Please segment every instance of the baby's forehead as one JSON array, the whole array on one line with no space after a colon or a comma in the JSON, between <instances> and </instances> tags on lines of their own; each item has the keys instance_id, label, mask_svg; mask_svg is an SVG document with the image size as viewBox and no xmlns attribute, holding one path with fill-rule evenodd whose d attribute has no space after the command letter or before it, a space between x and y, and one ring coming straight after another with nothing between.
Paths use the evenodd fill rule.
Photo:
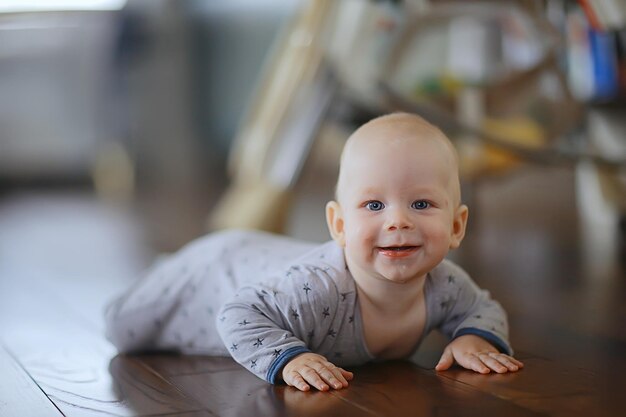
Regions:
<instances>
[{"instance_id":1,"label":"baby's forehead","mask_svg":"<svg viewBox=\"0 0 626 417\"><path fill-rule=\"evenodd\" d=\"M456 158L454 148L440 131L423 126L417 126L406 124L386 123L370 126L358 131L349 138L342 155L342 165L350 165L348 161L366 158L371 159L383 158L393 152L394 157L401 158L409 158L425 154L432 155L433 158L440 157L443 163L450 162L454 163Z\"/></svg>"}]
</instances>

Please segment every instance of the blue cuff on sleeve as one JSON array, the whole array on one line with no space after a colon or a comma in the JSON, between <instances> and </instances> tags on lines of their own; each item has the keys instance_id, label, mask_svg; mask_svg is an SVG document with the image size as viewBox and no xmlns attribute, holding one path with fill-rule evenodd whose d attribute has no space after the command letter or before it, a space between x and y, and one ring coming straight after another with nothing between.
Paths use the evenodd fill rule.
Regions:
<instances>
[{"instance_id":1,"label":"blue cuff on sleeve","mask_svg":"<svg viewBox=\"0 0 626 417\"><path fill-rule=\"evenodd\" d=\"M303 346L296 346L288 349L277 357L277 359L273 362L268 371L266 379L272 384L276 384L279 374L283 367L294 357L298 355L306 352L310 352L310 350Z\"/></svg>"},{"instance_id":2,"label":"blue cuff on sleeve","mask_svg":"<svg viewBox=\"0 0 626 417\"><path fill-rule=\"evenodd\" d=\"M461 336L470 334L478 336L486 340L495 346L501 353L505 353L511 355L513 352L505 342L493 333L486 331L482 329L471 327L463 328L457 331L453 339L455 339Z\"/></svg>"}]
</instances>

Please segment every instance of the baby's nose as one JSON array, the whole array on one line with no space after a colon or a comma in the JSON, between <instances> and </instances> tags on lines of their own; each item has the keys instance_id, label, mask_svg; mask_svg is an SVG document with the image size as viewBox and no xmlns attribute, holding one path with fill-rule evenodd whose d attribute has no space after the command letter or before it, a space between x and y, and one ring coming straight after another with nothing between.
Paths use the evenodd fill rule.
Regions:
<instances>
[{"instance_id":1,"label":"baby's nose","mask_svg":"<svg viewBox=\"0 0 626 417\"><path fill-rule=\"evenodd\" d=\"M404 210L398 209L396 210L390 210L388 218L385 226L387 230L393 231L394 230L405 230L413 228L413 223L410 218L409 214Z\"/></svg>"}]
</instances>

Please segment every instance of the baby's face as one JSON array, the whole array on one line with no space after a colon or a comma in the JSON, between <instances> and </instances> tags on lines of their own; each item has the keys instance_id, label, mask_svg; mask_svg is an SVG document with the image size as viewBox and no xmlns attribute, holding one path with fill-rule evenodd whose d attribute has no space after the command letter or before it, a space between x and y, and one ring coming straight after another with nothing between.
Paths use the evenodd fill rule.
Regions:
<instances>
[{"instance_id":1,"label":"baby's face","mask_svg":"<svg viewBox=\"0 0 626 417\"><path fill-rule=\"evenodd\" d=\"M450 249L458 246L463 236L467 211L463 205L464 213L459 213L459 196L457 170L454 157L449 148L440 138L409 136L401 134L394 136L392 131L392 137L366 136L354 141L344 155L338 191L338 197L343 229L339 241L344 245L346 259L353 276L366 276L389 281L404 283L422 277L442 261Z\"/></svg>"}]
</instances>

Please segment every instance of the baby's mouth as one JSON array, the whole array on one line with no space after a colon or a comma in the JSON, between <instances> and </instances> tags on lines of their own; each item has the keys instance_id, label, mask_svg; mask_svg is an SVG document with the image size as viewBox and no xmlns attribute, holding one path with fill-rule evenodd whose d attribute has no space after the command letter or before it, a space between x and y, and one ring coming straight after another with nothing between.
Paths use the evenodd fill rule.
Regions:
<instances>
[{"instance_id":1,"label":"baby's mouth","mask_svg":"<svg viewBox=\"0 0 626 417\"><path fill-rule=\"evenodd\" d=\"M381 247L378 249L382 250L387 251L399 251L397 252L404 251L410 251L418 248L416 247L418 246L392 246L388 247Z\"/></svg>"},{"instance_id":2,"label":"baby's mouth","mask_svg":"<svg viewBox=\"0 0 626 417\"><path fill-rule=\"evenodd\" d=\"M378 250L380 254L389 258L399 258L409 256L416 252L419 248L419 246L405 245L407 246L399 246L379 247Z\"/></svg>"}]
</instances>

